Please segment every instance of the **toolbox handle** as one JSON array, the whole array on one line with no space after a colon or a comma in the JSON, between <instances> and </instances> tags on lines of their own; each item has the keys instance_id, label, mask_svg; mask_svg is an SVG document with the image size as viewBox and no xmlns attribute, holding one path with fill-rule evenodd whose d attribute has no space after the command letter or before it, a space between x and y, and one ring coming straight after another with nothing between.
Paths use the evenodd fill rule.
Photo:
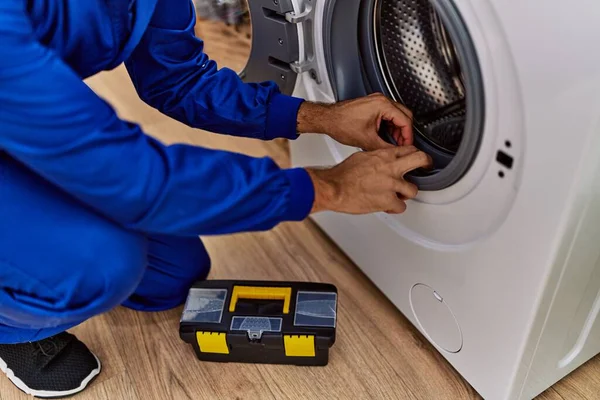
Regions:
<instances>
[{"instance_id":1,"label":"toolbox handle","mask_svg":"<svg viewBox=\"0 0 600 400\"><path fill-rule=\"evenodd\" d=\"M283 309L283 314L289 314L291 300L292 288L290 287L268 287L246 286L234 286L229 308L229 312L234 312L235 310L238 299L269 300L284 300Z\"/></svg>"}]
</instances>

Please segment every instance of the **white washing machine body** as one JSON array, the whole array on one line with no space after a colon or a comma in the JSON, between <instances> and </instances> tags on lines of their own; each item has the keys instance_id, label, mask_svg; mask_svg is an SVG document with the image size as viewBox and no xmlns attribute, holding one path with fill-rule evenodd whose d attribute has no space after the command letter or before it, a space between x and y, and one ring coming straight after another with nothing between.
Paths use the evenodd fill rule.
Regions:
<instances>
[{"instance_id":1,"label":"white washing machine body","mask_svg":"<svg viewBox=\"0 0 600 400\"><path fill-rule=\"evenodd\" d=\"M485 117L478 149L467 171L455 182L441 190L424 190L408 206L407 212L399 217L383 214L352 216L334 213L319 213L312 217L456 369L486 399L523 399L535 396L600 352L600 107L600 54L594 50L600 31L600 4L591 0L574 0L567 5L557 1L511 2L504 0L431 0L436 9L451 6L467 28L476 53L484 92ZM340 99L339 92L353 84L351 75L345 76L332 59L330 33L331 14L339 11L343 0L293 0L288 6L293 9L264 12L270 8L282 6L283 0L263 0L249 3L282 29L280 37L271 30L260 31L264 24L253 10L254 52L265 51L267 37L279 42L297 39L297 51L287 52L290 69L272 52L268 61L283 87L288 84L288 92L311 101L332 102ZM295 166L335 165L357 149L348 148L321 135L304 135L292 143L292 161ZM350 43L358 40L351 31L345 39Z\"/></svg>"}]
</instances>

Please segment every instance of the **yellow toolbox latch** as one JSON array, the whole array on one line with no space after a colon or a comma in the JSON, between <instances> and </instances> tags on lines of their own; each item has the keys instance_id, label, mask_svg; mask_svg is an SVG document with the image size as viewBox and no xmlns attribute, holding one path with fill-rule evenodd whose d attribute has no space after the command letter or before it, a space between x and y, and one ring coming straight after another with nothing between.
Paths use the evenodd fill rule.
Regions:
<instances>
[{"instance_id":1,"label":"yellow toolbox latch","mask_svg":"<svg viewBox=\"0 0 600 400\"><path fill-rule=\"evenodd\" d=\"M286 356L291 357L315 357L315 347L314 336L310 335L284 335L284 342L285 352Z\"/></svg>"},{"instance_id":2,"label":"yellow toolbox latch","mask_svg":"<svg viewBox=\"0 0 600 400\"><path fill-rule=\"evenodd\" d=\"M196 335L200 351L204 353L208 353L229 354L229 348L227 344L226 337L226 333L220 332L211 332L197 331Z\"/></svg>"}]
</instances>

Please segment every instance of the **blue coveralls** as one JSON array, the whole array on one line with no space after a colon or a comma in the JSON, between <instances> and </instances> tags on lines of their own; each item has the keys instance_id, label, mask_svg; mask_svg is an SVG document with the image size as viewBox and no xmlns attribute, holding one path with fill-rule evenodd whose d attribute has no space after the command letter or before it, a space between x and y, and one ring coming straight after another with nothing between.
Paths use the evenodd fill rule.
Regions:
<instances>
[{"instance_id":1,"label":"blue coveralls","mask_svg":"<svg viewBox=\"0 0 600 400\"><path fill-rule=\"evenodd\" d=\"M195 17L191 0L1 0L0 13L0 344L44 339L121 304L138 310L163 310L182 304L192 282L207 276L211 261L197 236L269 229L280 222L305 219L313 205L314 189L305 169L280 170L270 158L257 159L233 153L183 145L166 146L144 134L138 125L120 120L111 107L87 87L82 79L124 63L142 100L187 125L216 132L267 140L277 137L296 138L296 116L302 100L280 94L274 83L244 84L232 70L218 68L203 52L203 43L193 35Z\"/></svg>"}]
</instances>

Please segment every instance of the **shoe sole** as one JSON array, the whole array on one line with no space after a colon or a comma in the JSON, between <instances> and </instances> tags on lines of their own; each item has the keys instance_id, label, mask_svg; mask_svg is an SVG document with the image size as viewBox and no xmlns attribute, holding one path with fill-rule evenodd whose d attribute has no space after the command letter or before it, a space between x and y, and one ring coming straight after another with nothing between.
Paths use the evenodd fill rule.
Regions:
<instances>
[{"instance_id":1,"label":"shoe sole","mask_svg":"<svg viewBox=\"0 0 600 400\"><path fill-rule=\"evenodd\" d=\"M0 358L0 369L17 388L23 392L36 398L49 399L58 399L72 396L82 391L100 374L102 367L100 360L92 353L97 362L98 366L96 369L92 370L90 374L84 379L78 388L73 389L66 391L42 391L29 388L22 380L15 376L14 372L8 367L5 361Z\"/></svg>"}]
</instances>

